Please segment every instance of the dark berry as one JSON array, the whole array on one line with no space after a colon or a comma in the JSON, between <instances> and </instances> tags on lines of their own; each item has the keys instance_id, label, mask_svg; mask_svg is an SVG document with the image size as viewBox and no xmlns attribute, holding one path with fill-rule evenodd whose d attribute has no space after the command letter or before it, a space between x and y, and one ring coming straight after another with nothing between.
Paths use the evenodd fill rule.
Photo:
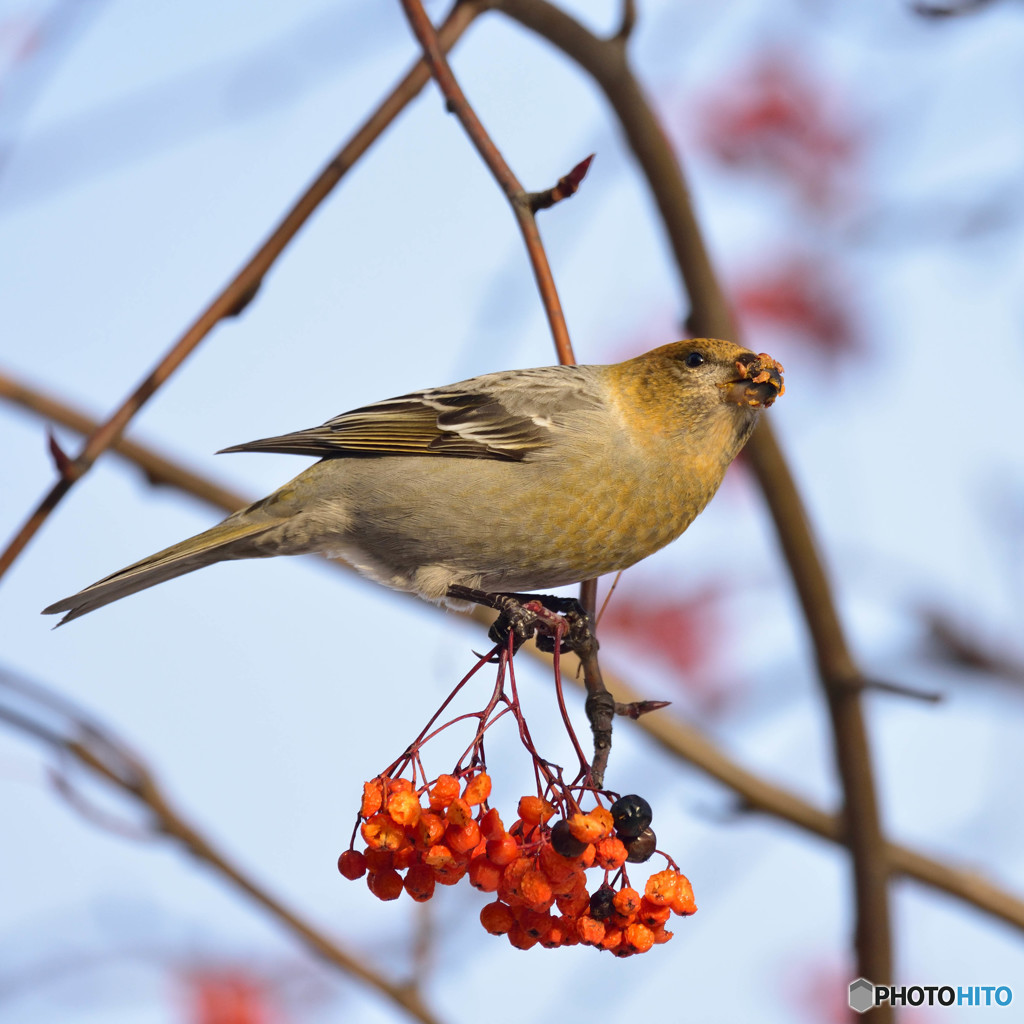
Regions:
<instances>
[{"instance_id":1,"label":"dark berry","mask_svg":"<svg viewBox=\"0 0 1024 1024\"><path fill-rule=\"evenodd\" d=\"M620 798L611 806L611 812L619 838L624 840L638 835L651 824L653 816L649 802L634 793Z\"/></svg>"},{"instance_id":2,"label":"dark berry","mask_svg":"<svg viewBox=\"0 0 1024 1024\"><path fill-rule=\"evenodd\" d=\"M655 852L657 844L657 839L653 830L648 826L637 836L622 839L627 851L627 861L633 863L641 863L647 861Z\"/></svg>"},{"instance_id":3,"label":"dark berry","mask_svg":"<svg viewBox=\"0 0 1024 1024\"><path fill-rule=\"evenodd\" d=\"M603 886L592 895L590 901L590 916L595 920L603 920L614 914L614 893L612 889Z\"/></svg>"},{"instance_id":4,"label":"dark berry","mask_svg":"<svg viewBox=\"0 0 1024 1024\"><path fill-rule=\"evenodd\" d=\"M578 857L586 850L587 844L580 841L571 833L568 821L563 819L555 823L551 830L550 837L551 844L556 853L564 857Z\"/></svg>"}]
</instances>

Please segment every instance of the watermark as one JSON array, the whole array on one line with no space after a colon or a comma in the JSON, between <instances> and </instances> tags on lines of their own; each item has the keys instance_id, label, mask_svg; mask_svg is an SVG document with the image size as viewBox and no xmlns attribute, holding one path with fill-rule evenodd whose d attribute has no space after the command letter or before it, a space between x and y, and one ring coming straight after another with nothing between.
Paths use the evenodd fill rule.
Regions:
<instances>
[{"instance_id":1,"label":"watermark","mask_svg":"<svg viewBox=\"0 0 1024 1024\"><path fill-rule=\"evenodd\" d=\"M1011 1004L1013 996L1010 986L975 985L971 986L920 986L916 985L890 986L876 985L864 978L857 978L849 985L849 1006L857 1012L863 1013L884 1003L894 1006L982 1006L1005 1007Z\"/></svg>"}]
</instances>

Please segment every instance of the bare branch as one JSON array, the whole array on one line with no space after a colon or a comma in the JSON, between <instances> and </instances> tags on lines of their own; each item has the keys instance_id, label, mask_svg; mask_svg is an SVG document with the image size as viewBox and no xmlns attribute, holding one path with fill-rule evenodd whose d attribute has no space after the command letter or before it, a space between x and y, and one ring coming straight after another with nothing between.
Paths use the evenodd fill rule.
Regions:
<instances>
[{"instance_id":1,"label":"bare branch","mask_svg":"<svg viewBox=\"0 0 1024 1024\"><path fill-rule=\"evenodd\" d=\"M134 799L151 816L153 833L176 838L191 854L258 903L316 953L352 977L358 979L423 1024L439 1024L438 1020L425 1006L415 988L390 981L312 925L256 881L211 842L186 816L174 807L151 769L94 717L78 717L63 698L37 683L33 683L0 669L0 694L14 690L28 709L22 713L0 706L0 720L41 740L77 766ZM63 795L92 822L123 832L126 826L103 815L69 788ZM57 731L44 724L57 709L63 709L63 728ZM141 834L136 828L133 838Z\"/></svg>"},{"instance_id":2,"label":"bare branch","mask_svg":"<svg viewBox=\"0 0 1024 1024\"><path fill-rule=\"evenodd\" d=\"M763 420L746 448L764 494L801 603L815 649L819 672L831 717L837 766L844 794L845 833L852 857L857 909L856 944L859 972L882 985L891 977L891 946L888 893L888 866L875 789L869 746L858 691L848 685L861 676L849 651L828 580L809 521L790 472L769 424ZM629 64L625 47L593 35L578 22L544 0L492 0L489 4L543 37L589 72L604 92L647 179L670 240L690 306L688 325L694 335L737 339L739 333L707 252L681 167L656 116ZM891 1019L889 1007L879 1007L880 1023Z\"/></svg>"},{"instance_id":3,"label":"bare branch","mask_svg":"<svg viewBox=\"0 0 1024 1024\"><path fill-rule=\"evenodd\" d=\"M480 121L455 78L447 61L437 33L419 0L401 0L411 27L423 50L425 58L450 111L457 117L480 156L509 200L524 240L547 316L560 364L571 364L575 362L562 308L528 195Z\"/></svg>"},{"instance_id":4,"label":"bare branch","mask_svg":"<svg viewBox=\"0 0 1024 1024\"><path fill-rule=\"evenodd\" d=\"M26 520L0 556L1 578L74 484L88 472L95 460L115 442L135 414L221 321L239 314L255 296L267 271L326 196L423 87L429 76L423 60L417 63L337 154L332 158L259 249L162 358L119 408L90 435L77 457L60 466L60 478ZM438 35L437 47L443 52L452 46L478 14L476 6L457 2Z\"/></svg>"}]
</instances>

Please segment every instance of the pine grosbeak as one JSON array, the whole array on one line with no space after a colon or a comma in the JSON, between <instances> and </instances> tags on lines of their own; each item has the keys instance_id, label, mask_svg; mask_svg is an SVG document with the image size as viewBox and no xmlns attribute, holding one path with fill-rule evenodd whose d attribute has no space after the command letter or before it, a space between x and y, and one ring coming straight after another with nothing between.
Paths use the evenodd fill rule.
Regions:
<instances>
[{"instance_id":1,"label":"pine grosbeak","mask_svg":"<svg viewBox=\"0 0 1024 1024\"><path fill-rule=\"evenodd\" d=\"M722 340L694 339L670 344L619 364L542 367L492 373L446 387L404 395L345 413L319 427L228 448L224 451L266 451L318 456L321 460L269 496L232 515L213 528L132 565L45 609L46 613L66 612L62 623L122 597L220 560L315 552L341 557L364 575L390 587L442 602L452 585L489 593L550 589L626 568L678 537L705 506L754 427L759 410L785 391L777 362Z\"/></svg>"}]
</instances>

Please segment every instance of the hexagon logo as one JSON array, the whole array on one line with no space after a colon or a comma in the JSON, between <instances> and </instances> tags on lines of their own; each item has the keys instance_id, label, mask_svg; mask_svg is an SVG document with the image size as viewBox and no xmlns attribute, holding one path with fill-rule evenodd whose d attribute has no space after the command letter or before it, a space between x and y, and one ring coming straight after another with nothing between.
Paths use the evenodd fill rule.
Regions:
<instances>
[{"instance_id":1,"label":"hexagon logo","mask_svg":"<svg viewBox=\"0 0 1024 1024\"><path fill-rule=\"evenodd\" d=\"M852 982L849 987L849 1007L859 1013L864 1013L874 1005L874 984L862 977Z\"/></svg>"}]
</instances>

